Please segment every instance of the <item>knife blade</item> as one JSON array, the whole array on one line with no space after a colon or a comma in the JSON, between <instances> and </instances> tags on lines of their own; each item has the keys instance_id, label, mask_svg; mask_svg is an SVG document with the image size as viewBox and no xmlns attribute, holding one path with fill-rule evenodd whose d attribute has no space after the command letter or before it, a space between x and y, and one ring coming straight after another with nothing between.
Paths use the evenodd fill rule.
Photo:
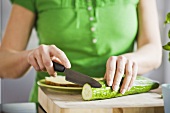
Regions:
<instances>
[{"instance_id":1,"label":"knife blade","mask_svg":"<svg viewBox=\"0 0 170 113\"><path fill-rule=\"evenodd\" d=\"M92 78L87 75L80 73L70 69L66 68L62 65L58 63L54 62L53 61L53 66L55 71L60 72L61 72L65 73L66 77L66 80L80 85L81 86L82 86L86 83L90 84L92 87L96 88L100 88L101 86L101 84L99 82Z\"/></svg>"}]
</instances>

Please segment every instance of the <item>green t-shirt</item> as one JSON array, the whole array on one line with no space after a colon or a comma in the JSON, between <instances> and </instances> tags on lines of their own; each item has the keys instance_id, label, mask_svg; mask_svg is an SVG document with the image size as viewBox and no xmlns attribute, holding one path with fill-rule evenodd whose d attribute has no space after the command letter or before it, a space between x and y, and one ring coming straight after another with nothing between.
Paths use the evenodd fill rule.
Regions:
<instances>
[{"instance_id":1,"label":"green t-shirt","mask_svg":"<svg viewBox=\"0 0 170 113\"><path fill-rule=\"evenodd\" d=\"M119 55L125 53L132 52L138 29L137 5L140 0L11 0L12 2L20 5L31 11L36 14L36 19L35 26L39 39L39 44L54 44L63 51L64 51L71 63L72 69L91 76L96 77L103 77L105 72L106 66L106 62L109 57L115 55ZM35 83L30 100L36 102L37 102L37 84ZM39 72L38 71L36 81L42 79L46 76L50 76L47 73Z\"/></svg>"}]
</instances>

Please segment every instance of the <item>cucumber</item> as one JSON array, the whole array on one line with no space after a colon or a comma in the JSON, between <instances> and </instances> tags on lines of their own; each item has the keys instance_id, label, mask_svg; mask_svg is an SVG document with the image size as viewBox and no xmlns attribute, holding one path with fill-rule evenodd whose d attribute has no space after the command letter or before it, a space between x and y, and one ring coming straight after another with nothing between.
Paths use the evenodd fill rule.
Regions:
<instances>
[{"instance_id":1,"label":"cucumber","mask_svg":"<svg viewBox=\"0 0 170 113\"><path fill-rule=\"evenodd\" d=\"M104 80L100 80L99 83L103 86L100 88L93 88L88 84L87 83L83 86L82 93L82 98L85 100L94 100L103 99L114 98L122 96L130 95L135 94L147 92L153 89L155 89L159 87L159 83L148 78L141 76L137 76L136 80L135 80L133 85L131 89L130 90L125 92L125 94L118 93L120 92L118 90L117 92L112 90L112 87L110 87L106 85L106 81ZM123 79L122 80L123 82Z\"/></svg>"}]
</instances>

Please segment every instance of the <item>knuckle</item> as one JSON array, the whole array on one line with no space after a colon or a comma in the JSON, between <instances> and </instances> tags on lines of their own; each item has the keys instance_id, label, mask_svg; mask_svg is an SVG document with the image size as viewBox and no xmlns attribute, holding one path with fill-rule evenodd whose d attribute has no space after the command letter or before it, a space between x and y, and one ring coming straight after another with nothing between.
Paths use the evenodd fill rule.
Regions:
<instances>
[{"instance_id":1,"label":"knuckle","mask_svg":"<svg viewBox=\"0 0 170 113\"><path fill-rule=\"evenodd\" d=\"M115 56L111 56L109 59L110 63L112 61L115 61L117 57Z\"/></svg>"},{"instance_id":2,"label":"knuckle","mask_svg":"<svg viewBox=\"0 0 170 113\"><path fill-rule=\"evenodd\" d=\"M114 56L111 56L107 61L106 68L110 71L114 71L115 69L115 67L116 63L115 65L116 59L118 57Z\"/></svg>"},{"instance_id":3,"label":"knuckle","mask_svg":"<svg viewBox=\"0 0 170 113\"><path fill-rule=\"evenodd\" d=\"M117 68L118 73L123 74L123 69L121 68Z\"/></svg>"},{"instance_id":4,"label":"knuckle","mask_svg":"<svg viewBox=\"0 0 170 113\"><path fill-rule=\"evenodd\" d=\"M29 62L35 61L34 60L34 56L32 54L28 56Z\"/></svg>"},{"instance_id":5,"label":"knuckle","mask_svg":"<svg viewBox=\"0 0 170 113\"><path fill-rule=\"evenodd\" d=\"M127 58L123 56L119 56L117 61L119 62L123 62L127 63Z\"/></svg>"},{"instance_id":6,"label":"knuckle","mask_svg":"<svg viewBox=\"0 0 170 113\"><path fill-rule=\"evenodd\" d=\"M59 49L54 45L53 45L48 46L52 49L50 50L55 50L55 51Z\"/></svg>"},{"instance_id":7,"label":"knuckle","mask_svg":"<svg viewBox=\"0 0 170 113\"><path fill-rule=\"evenodd\" d=\"M59 54L61 55L65 55L63 51L61 50L59 50Z\"/></svg>"},{"instance_id":8,"label":"knuckle","mask_svg":"<svg viewBox=\"0 0 170 113\"><path fill-rule=\"evenodd\" d=\"M40 71L40 68L38 66L34 66L34 68L36 71Z\"/></svg>"},{"instance_id":9,"label":"knuckle","mask_svg":"<svg viewBox=\"0 0 170 113\"><path fill-rule=\"evenodd\" d=\"M44 65L47 67L50 67L51 66L51 62L49 61L44 61Z\"/></svg>"},{"instance_id":10,"label":"knuckle","mask_svg":"<svg viewBox=\"0 0 170 113\"><path fill-rule=\"evenodd\" d=\"M38 52L37 49L34 53L34 56L38 56L36 57L40 56L39 50Z\"/></svg>"},{"instance_id":11,"label":"knuckle","mask_svg":"<svg viewBox=\"0 0 170 113\"><path fill-rule=\"evenodd\" d=\"M119 81L117 80L113 82L113 85L119 85Z\"/></svg>"},{"instance_id":12,"label":"knuckle","mask_svg":"<svg viewBox=\"0 0 170 113\"><path fill-rule=\"evenodd\" d=\"M52 48L56 48L57 47L53 44L49 46Z\"/></svg>"},{"instance_id":13,"label":"knuckle","mask_svg":"<svg viewBox=\"0 0 170 113\"><path fill-rule=\"evenodd\" d=\"M65 56L65 53L61 50L59 50L59 54L62 56ZM66 59L65 57L64 60Z\"/></svg>"},{"instance_id":14,"label":"knuckle","mask_svg":"<svg viewBox=\"0 0 170 113\"><path fill-rule=\"evenodd\" d=\"M43 52L45 51L45 49L46 45L42 44L43 45L40 45L38 49Z\"/></svg>"},{"instance_id":15,"label":"knuckle","mask_svg":"<svg viewBox=\"0 0 170 113\"><path fill-rule=\"evenodd\" d=\"M112 77L107 77L107 81L112 81L114 80L110 78Z\"/></svg>"},{"instance_id":16,"label":"knuckle","mask_svg":"<svg viewBox=\"0 0 170 113\"><path fill-rule=\"evenodd\" d=\"M44 49L46 45L42 44L39 46L40 49Z\"/></svg>"},{"instance_id":17,"label":"knuckle","mask_svg":"<svg viewBox=\"0 0 170 113\"><path fill-rule=\"evenodd\" d=\"M114 70L110 65L109 68L110 73L112 73Z\"/></svg>"},{"instance_id":18,"label":"knuckle","mask_svg":"<svg viewBox=\"0 0 170 113\"><path fill-rule=\"evenodd\" d=\"M113 83L113 86L119 86L119 83L115 82L117 83Z\"/></svg>"},{"instance_id":19,"label":"knuckle","mask_svg":"<svg viewBox=\"0 0 170 113\"><path fill-rule=\"evenodd\" d=\"M42 67L41 65L40 70L45 71L46 69L43 65Z\"/></svg>"},{"instance_id":20,"label":"knuckle","mask_svg":"<svg viewBox=\"0 0 170 113\"><path fill-rule=\"evenodd\" d=\"M120 60L125 60L126 59L123 55L119 56L118 60L119 59Z\"/></svg>"},{"instance_id":21,"label":"knuckle","mask_svg":"<svg viewBox=\"0 0 170 113\"><path fill-rule=\"evenodd\" d=\"M132 76L132 71L128 70L126 72L126 76Z\"/></svg>"}]
</instances>

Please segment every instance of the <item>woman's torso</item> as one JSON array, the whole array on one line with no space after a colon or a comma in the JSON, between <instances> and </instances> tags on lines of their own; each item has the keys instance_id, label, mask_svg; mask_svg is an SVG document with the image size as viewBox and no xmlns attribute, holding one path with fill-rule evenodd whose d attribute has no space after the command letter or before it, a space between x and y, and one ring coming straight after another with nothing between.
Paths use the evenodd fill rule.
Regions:
<instances>
[{"instance_id":1,"label":"woman's torso","mask_svg":"<svg viewBox=\"0 0 170 113\"><path fill-rule=\"evenodd\" d=\"M36 0L35 4L37 13L36 28L40 40L39 44L54 44L63 51L64 51L70 61L72 65L72 69L81 72L90 76L99 77L103 77L105 72L105 65L107 60L110 56L124 54L122 53L127 53L133 51L133 47L137 32L138 26L137 12L137 8L138 0Z\"/></svg>"}]
</instances>

